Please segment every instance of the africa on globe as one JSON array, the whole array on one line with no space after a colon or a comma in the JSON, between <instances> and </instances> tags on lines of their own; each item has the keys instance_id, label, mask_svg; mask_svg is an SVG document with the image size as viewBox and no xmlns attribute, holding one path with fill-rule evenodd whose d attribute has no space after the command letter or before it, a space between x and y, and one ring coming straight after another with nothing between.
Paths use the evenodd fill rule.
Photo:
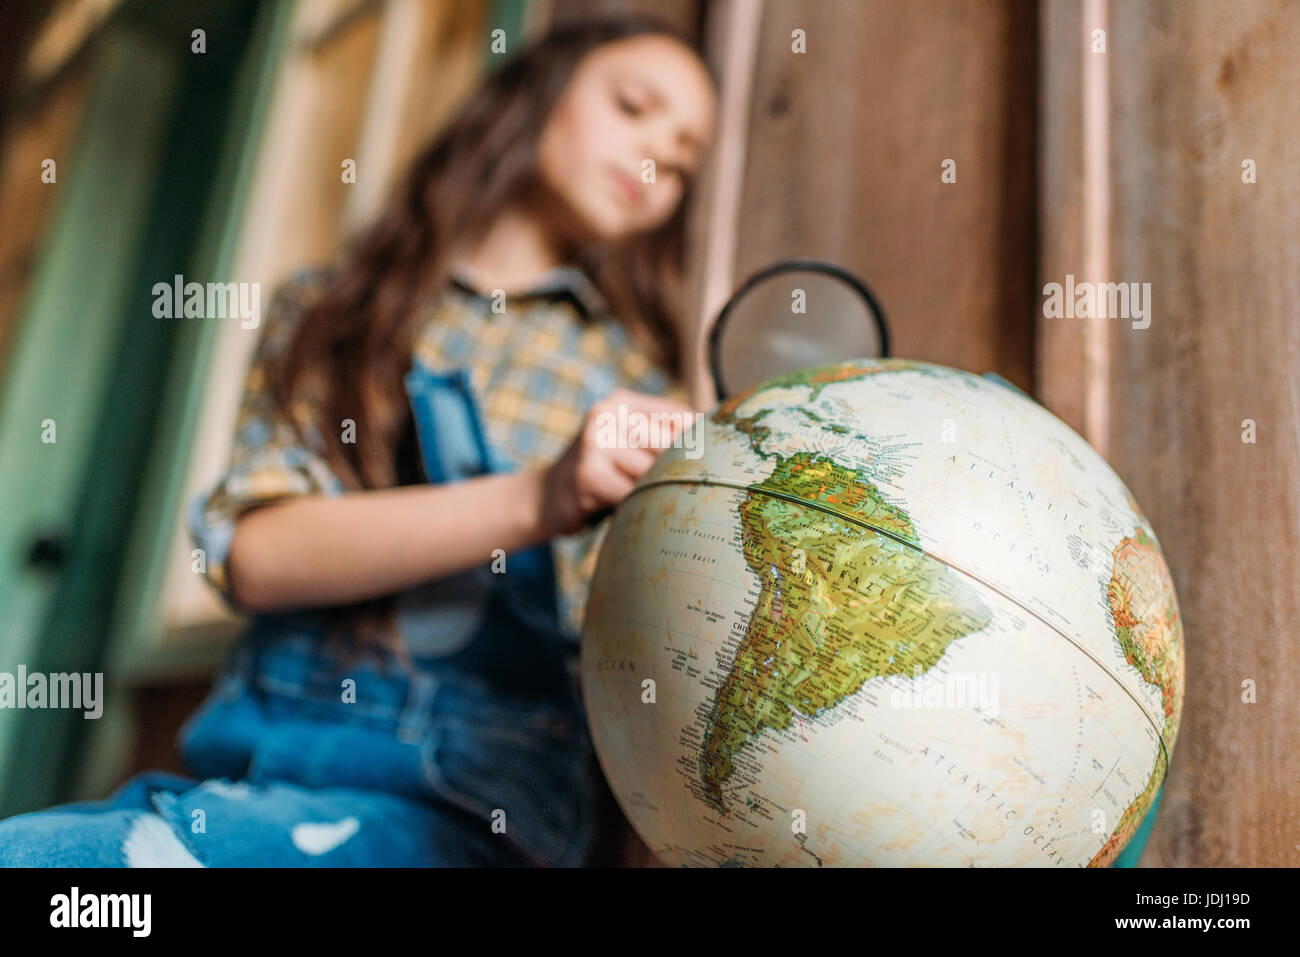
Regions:
<instances>
[{"instance_id":1,"label":"africa on globe","mask_svg":"<svg viewBox=\"0 0 1300 957\"><path fill-rule=\"evenodd\" d=\"M905 360L860 359L780 376L727 400L703 419L693 456L668 448L620 505L604 537L587 605L582 641L582 688L594 745L610 787L635 830L664 864L694 866L1107 866L1131 839L1164 780L1178 731L1184 683L1182 626L1173 584L1153 529L1121 480L1085 441L1041 406L1004 384L943 366Z\"/></svg>"}]
</instances>

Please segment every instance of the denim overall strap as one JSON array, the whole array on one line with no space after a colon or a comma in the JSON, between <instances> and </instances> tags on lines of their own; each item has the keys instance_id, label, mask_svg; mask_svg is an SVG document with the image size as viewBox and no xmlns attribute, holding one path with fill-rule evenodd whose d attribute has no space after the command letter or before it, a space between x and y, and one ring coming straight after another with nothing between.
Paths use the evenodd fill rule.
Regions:
<instances>
[{"instance_id":1,"label":"denim overall strap","mask_svg":"<svg viewBox=\"0 0 1300 957\"><path fill-rule=\"evenodd\" d=\"M482 415L467 369L461 367L433 370L416 359L404 379L415 423L425 475L431 483L452 482L487 474L512 472L516 466L494 450L487 438ZM496 594L541 649L561 667L572 650L562 633L556 592L554 557L549 541L504 556L504 573L490 576ZM577 692L570 682L566 692L576 700ZM493 562L485 555L485 565Z\"/></svg>"},{"instance_id":2,"label":"denim overall strap","mask_svg":"<svg viewBox=\"0 0 1300 957\"><path fill-rule=\"evenodd\" d=\"M443 372L432 370L415 361L404 381L415 419L422 460L428 481L435 484L458 481L497 470L481 424L482 419L473 397L467 369L457 368Z\"/></svg>"}]
</instances>

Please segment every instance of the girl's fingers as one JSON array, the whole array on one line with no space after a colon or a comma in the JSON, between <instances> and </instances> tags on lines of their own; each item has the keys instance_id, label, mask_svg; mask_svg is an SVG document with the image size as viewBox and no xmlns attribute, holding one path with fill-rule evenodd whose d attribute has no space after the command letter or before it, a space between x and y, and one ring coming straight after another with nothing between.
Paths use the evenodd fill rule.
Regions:
<instances>
[{"instance_id":1,"label":"girl's fingers","mask_svg":"<svg viewBox=\"0 0 1300 957\"><path fill-rule=\"evenodd\" d=\"M624 389L617 389L608 394L603 401L613 404L623 404L647 411L676 411L691 412L690 408L684 403L670 397Z\"/></svg>"},{"instance_id":2,"label":"girl's fingers","mask_svg":"<svg viewBox=\"0 0 1300 957\"><path fill-rule=\"evenodd\" d=\"M590 491L603 505L615 505L622 501L632 490L636 483L636 477L630 474L611 461L606 463L607 467L601 469L594 475Z\"/></svg>"},{"instance_id":3,"label":"girl's fingers","mask_svg":"<svg viewBox=\"0 0 1300 957\"><path fill-rule=\"evenodd\" d=\"M627 433L620 435L620 444L627 445L635 437L647 447L661 450L668 447L694 420L696 413L683 403L664 397L621 390L610 394L601 404L597 414L607 413L617 416L619 428Z\"/></svg>"},{"instance_id":4,"label":"girl's fingers","mask_svg":"<svg viewBox=\"0 0 1300 957\"><path fill-rule=\"evenodd\" d=\"M642 476L653 464L657 456L657 452L648 448L618 448L603 450L608 460L620 474L628 477L634 482Z\"/></svg>"}]
</instances>

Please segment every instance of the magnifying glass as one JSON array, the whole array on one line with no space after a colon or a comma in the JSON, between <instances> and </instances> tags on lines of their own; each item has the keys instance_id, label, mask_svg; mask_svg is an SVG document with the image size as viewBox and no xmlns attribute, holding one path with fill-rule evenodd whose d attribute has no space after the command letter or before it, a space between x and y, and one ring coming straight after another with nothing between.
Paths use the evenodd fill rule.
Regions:
<instances>
[{"instance_id":1,"label":"magnifying glass","mask_svg":"<svg viewBox=\"0 0 1300 957\"><path fill-rule=\"evenodd\" d=\"M709 337L709 362L719 401L760 382L796 370L850 359L886 357L889 349L889 334L883 311L865 283L850 271L827 261L811 258L798 258L778 261L751 274L730 298L717 317Z\"/></svg>"}]
</instances>

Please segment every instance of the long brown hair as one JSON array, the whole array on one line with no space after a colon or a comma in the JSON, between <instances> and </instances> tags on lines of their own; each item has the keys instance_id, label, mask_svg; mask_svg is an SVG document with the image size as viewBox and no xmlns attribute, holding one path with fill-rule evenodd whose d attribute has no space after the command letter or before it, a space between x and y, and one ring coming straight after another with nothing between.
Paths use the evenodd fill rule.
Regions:
<instances>
[{"instance_id":1,"label":"long brown hair","mask_svg":"<svg viewBox=\"0 0 1300 957\"><path fill-rule=\"evenodd\" d=\"M358 489L390 487L396 483L397 449L409 412L404 386L425 298L447 287L447 251L460 240L480 237L508 205L534 184L540 133L579 62L592 50L612 41L644 35L667 36L694 50L692 39L653 17L627 16L611 19L587 20L556 27L489 75L441 132L416 156L374 223L344 246L327 281L297 323L282 366L273 374L276 403L292 422L294 406L309 409L330 464L347 487ZM574 256L634 338L663 368L680 375L680 301L686 211L691 190L689 183L672 217L655 231L630 238L617 246L595 245L574 251ZM343 618L354 644L395 646L391 598L357 604ZM353 419L355 441L343 442L340 423Z\"/></svg>"}]
</instances>

